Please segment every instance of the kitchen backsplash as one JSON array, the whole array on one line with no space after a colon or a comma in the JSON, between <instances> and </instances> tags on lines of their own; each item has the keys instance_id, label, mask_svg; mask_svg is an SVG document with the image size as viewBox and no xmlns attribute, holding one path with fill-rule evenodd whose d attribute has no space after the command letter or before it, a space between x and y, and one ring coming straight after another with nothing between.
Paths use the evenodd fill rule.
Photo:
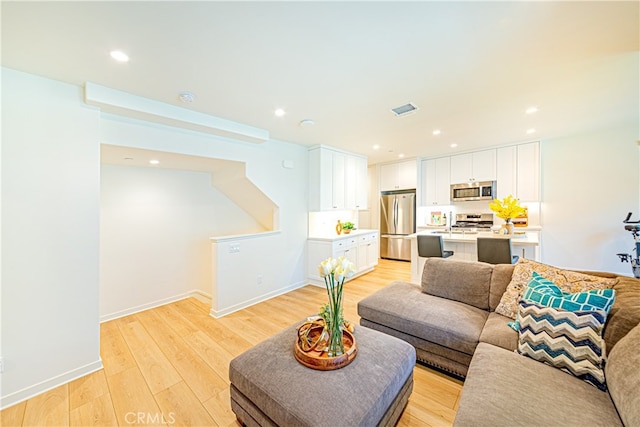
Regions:
<instances>
[{"instance_id":1,"label":"kitchen backsplash","mask_svg":"<svg viewBox=\"0 0 640 427\"><path fill-rule=\"evenodd\" d=\"M354 223L357 229L358 227L358 211L344 210L346 211L333 211L309 212L309 223L308 237L324 237L334 235L336 234L335 228L339 219L342 222L349 221Z\"/></svg>"},{"instance_id":2,"label":"kitchen backsplash","mask_svg":"<svg viewBox=\"0 0 640 427\"><path fill-rule=\"evenodd\" d=\"M451 218L455 218L455 215L459 213L492 213L488 206L489 202L485 201L469 201L467 202L459 202L452 205L445 206L423 207L417 207L416 212L416 226L433 225L432 220L432 215L434 212L447 215L447 225L450 224ZM528 226L540 226L540 202L534 203L522 203L522 205L528 208ZM500 225L502 222L501 218L494 217L494 225Z\"/></svg>"}]
</instances>

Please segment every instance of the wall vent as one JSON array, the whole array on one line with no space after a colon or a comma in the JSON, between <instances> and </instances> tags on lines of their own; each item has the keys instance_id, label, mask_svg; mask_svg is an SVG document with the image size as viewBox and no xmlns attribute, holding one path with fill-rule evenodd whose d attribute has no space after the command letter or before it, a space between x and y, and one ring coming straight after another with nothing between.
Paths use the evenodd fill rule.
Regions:
<instances>
[{"instance_id":1,"label":"wall vent","mask_svg":"<svg viewBox=\"0 0 640 427\"><path fill-rule=\"evenodd\" d=\"M394 108L390 110L397 116L402 116L410 113L415 111L419 108L418 107L412 103L410 103Z\"/></svg>"}]
</instances>

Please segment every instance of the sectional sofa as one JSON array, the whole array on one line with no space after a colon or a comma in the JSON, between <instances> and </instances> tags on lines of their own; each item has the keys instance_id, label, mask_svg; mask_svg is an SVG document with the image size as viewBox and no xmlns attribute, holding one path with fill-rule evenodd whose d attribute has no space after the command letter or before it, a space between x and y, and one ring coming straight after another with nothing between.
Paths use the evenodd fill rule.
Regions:
<instances>
[{"instance_id":1,"label":"sectional sofa","mask_svg":"<svg viewBox=\"0 0 640 427\"><path fill-rule=\"evenodd\" d=\"M426 261L420 285L396 281L359 302L358 311L361 325L401 338L415 347L418 361L466 379L454 424L460 426L529 426L534 425L593 426L640 426L640 312L640 280L606 273L583 273L564 270L522 259L517 265L490 264L430 258ZM518 312L522 313L521 295L534 270L542 272L574 292L598 288L611 288L615 290L615 301L609 310L600 337L604 349L602 370L605 386L603 391L577 375L565 372L555 361L536 360L522 352L524 333L513 328Z\"/></svg>"}]
</instances>

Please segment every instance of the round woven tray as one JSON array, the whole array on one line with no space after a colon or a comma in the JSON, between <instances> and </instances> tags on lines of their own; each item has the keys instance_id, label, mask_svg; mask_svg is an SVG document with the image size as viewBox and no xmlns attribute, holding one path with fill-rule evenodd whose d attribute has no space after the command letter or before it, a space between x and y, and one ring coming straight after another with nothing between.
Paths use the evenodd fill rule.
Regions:
<instances>
[{"instance_id":1,"label":"round woven tray","mask_svg":"<svg viewBox=\"0 0 640 427\"><path fill-rule=\"evenodd\" d=\"M344 354L333 357L329 357L327 351L320 351L313 349L305 352L301 347L300 339L296 338L294 349L294 355L298 362L312 369L321 370L325 371L338 369L348 365L354 360L357 354L357 347L356 340L353 334L347 330L343 330L343 334ZM323 327L316 327L311 329L308 335L311 341L317 341L322 333Z\"/></svg>"}]
</instances>

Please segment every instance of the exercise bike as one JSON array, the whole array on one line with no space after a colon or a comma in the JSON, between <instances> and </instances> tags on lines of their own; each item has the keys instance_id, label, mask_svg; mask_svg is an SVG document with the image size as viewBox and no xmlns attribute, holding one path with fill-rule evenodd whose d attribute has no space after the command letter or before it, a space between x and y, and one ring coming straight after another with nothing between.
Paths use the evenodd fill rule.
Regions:
<instances>
[{"instance_id":1,"label":"exercise bike","mask_svg":"<svg viewBox=\"0 0 640 427\"><path fill-rule=\"evenodd\" d=\"M632 213L630 211L623 222L625 224L625 230L630 231L632 234L635 241L635 257L631 254L627 254L619 253L616 255L620 258L621 262L631 262L632 270L635 278L640 278L640 221L630 221Z\"/></svg>"}]
</instances>

